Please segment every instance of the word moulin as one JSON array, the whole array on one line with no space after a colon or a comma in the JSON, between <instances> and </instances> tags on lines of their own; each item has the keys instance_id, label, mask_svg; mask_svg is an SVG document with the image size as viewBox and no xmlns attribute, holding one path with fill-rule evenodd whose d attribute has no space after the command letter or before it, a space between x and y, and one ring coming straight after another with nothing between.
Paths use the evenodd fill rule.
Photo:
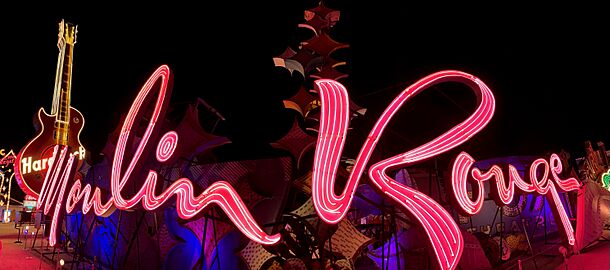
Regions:
<instances>
[{"instance_id":1,"label":"word moulin","mask_svg":"<svg viewBox=\"0 0 610 270\"><path fill-rule=\"evenodd\" d=\"M444 208L425 194L397 182L386 173L388 169L411 165L441 154L454 148L468 140L488 124L496 107L492 91L478 78L460 71L442 71L430 75L411 85L398 95L382 114L362 147L343 191L337 194L334 190L336 175L347 133L349 114L347 90L339 83L332 80L317 80L315 84L321 99L321 110L320 125L312 175L312 197L318 216L327 223L336 224L344 218L351 204L358 183L381 135L393 116L407 100L433 85L444 82L460 82L470 87L477 95L477 108L470 117L438 137L416 148L369 166L368 173L373 186L419 224L427 236L432 253L441 269L453 269L457 267L465 243L456 222ZM165 65L158 68L143 86L130 109L121 130L115 151L111 172L111 197L103 204L100 190L73 179L74 170L74 155L64 147L55 146L53 155L54 159L48 171L37 206L47 214L53 209L49 243L55 246L58 223L64 213L71 213L79 203L85 215L92 209L97 216L109 216L115 209L126 210L140 205L147 210L155 210L168 201L172 196L176 195L176 211L181 218L186 219L194 217L212 203L217 204L241 232L253 241L266 245L273 245L281 239L279 234L269 235L260 228L233 187L225 181L217 181L195 197L193 183L187 178L178 179L160 194L157 185L158 174L154 170L141 167L143 157L155 147L148 144L159 137L158 119L163 119L170 95L170 69ZM475 168L471 169L474 159L465 153L461 153L454 162L451 184L453 188L451 195L463 213L472 215L481 210L483 198L483 181L490 181L495 183L498 205L510 203L515 192L515 186L523 192L535 192L549 196L556 206L556 217L562 221L564 232L570 245L574 244L573 230L557 194L556 186L566 191L577 189L579 185L577 180L572 178L563 180L558 177L562 169L558 156L552 155L549 162L542 159L537 160L531 165L529 183L520 177L514 167L510 166L507 181L501 168L495 166L485 173ZM170 159L179 141L177 133L170 131L161 136L156 146L155 155L157 161L162 163ZM153 93L157 93L152 114L137 147L130 147L135 140L134 124L139 123L144 114L146 102L155 98ZM123 190L127 183L142 175L138 171L145 171L140 189L129 198L123 197ZM473 186L474 200L467 196L467 182ZM160 85L158 92L152 89L159 79ZM537 173L542 169L542 177Z\"/></svg>"}]
</instances>

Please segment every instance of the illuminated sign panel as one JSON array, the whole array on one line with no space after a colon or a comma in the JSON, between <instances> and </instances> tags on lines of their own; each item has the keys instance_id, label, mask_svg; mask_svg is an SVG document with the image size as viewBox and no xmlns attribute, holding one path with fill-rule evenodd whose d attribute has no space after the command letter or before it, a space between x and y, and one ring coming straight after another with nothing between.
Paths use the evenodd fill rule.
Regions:
<instances>
[{"instance_id":1,"label":"illuminated sign panel","mask_svg":"<svg viewBox=\"0 0 610 270\"><path fill-rule=\"evenodd\" d=\"M383 131L393 116L407 100L433 85L449 81L462 83L470 87L477 95L478 105L473 114L459 124L440 136L418 147L372 165L368 171L373 186L417 221L426 234L437 262L441 269L453 269L457 267L464 245L464 240L455 221L445 209L427 195L399 183L386 174L387 170L416 163L434 157L452 149L467 141L489 123L495 108L495 101L491 90L479 79L469 74L458 71L441 71L426 77L408 87L396 97L381 116L371 131L359 154L343 191L339 194L335 193L334 186L338 167L346 136L349 116L347 90L339 83L332 80L319 80L315 83L321 98L321 111L320 126L312 176L312 194L314 205L319 217L327 223L337 223L344 218L351 204L358 182ZM176 180L160 194L156 194L158 173L154 170L141 167L141 158L151 151L155 151L156 160L161 163L170 159L180 139L176 132L170 131L161 136L155 147L148 144L159 137L158 119L163 119L170 95L170 69L166 66L160 66L142 88L132 105L122 127L113 160L111 178L111 196L105 204L101 201L100 190L75 180L66 193L74 173L74 153L67 153L66 147L56 146L53 155L54 159L46 176L38 205L46 215L54 208L49 244L56 244L56 228L62 214L65 200L65 212L70 213L81 202L83 214L93 209L96 215L109 216L115 208L126 210L140 205L147 210L157 209L175 195L177 214L184 219L192 218L213 203L221 207L238 229L251 240L266 245L272 245L280 240L279 234L269 235L260 228L235 190L225 181L217 181L196 197L192 183L187 177ZM563 180L558 177L562 170L558 155L552 155L549 160L539 159L533 162L530 168L529 183L520 177L514 167L510 166L506 175L498 165L485 172L473 167L474 159L466 153L460 153L454 162L451 183L454 190L450 193L463 213L474 215L482 208L483 182L488 180L496 186L491 191L499 205L504 205L511 201L515 192L515 185L520 191L546 194L555 205L555 212L564 226L564 235L570 245L574 244L573 230L557 194L557 187L566 191L579 189L579 182L573 178ZM128 151L135 139L135 125L144 114L146 102L153 99L155 93L154 109L147 126L135 151ZM128 181L139 180L142 184L140 189L130 198L123 197L122 191ZM468 197L466 188L469 181L473 187L474 200ZM144 171L146 175L144 181L135 177ZM157 92L152 89L160 79L160 88Z\"/></svg>"},{"instance_id":2,"label":"illuminated sign panel","mask_svg":"<svg viewBox=\"0 0 610 270\"><path fill-rule=\"evenodd\" d=\"M0 149L0 166L6 166L14 163L15 159L15 155L11 149L8 153L7 153L5 149Z\"/></svg>"},{"instance_id":3,"label":"illuminated sign panel","mask_svg":"<svg viewBox=\"0 0 610 270\"><path fill-rule=\"evenodd\" d=\"M21 170L20 171L21 175L26 175L32 172L38 172L45 171L49 167L52 162L52 157L39 159L34 161L31 156L28 157L22 157L20 162L21 162L20 166ZM79 149L73 153L79 160L84 160L86 153L85 147L79 146Z\"/></svg>"},{"instance_id":4,"label":"illuminated sign panel","mask_svg":"<svg viewBox=\"0 0 610 270\"><path fill-rule=\"evenodd\" d=\"M7 153L5 149L0 148L0 213L5 213L0 216L0 220L5 222L9 222L10 212L9 212L11 200L11 187L13 179L15 175L14 170L14 162L16 161L16 157L12 149L8 151Z\"/></svg>"}]
</instances>

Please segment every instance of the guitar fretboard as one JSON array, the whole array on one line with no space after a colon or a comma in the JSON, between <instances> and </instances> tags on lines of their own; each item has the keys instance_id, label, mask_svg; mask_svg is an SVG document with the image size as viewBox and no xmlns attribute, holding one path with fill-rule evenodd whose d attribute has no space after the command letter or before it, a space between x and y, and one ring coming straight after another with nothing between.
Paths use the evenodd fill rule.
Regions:
<instances>
[{"instance_id":1,"label":"guitar fretboard","mask_svg":"<svg viewBox=\"0 0 610 270\"><path fill-rule=\"evenodd\" d=\"M75 35L76 30L75 26L66 24L60 23L60 32L58 44L59 48L58 64L56 78L56 86L52 113L56 115L54 136L57 144L63 145L67 145L69 131L70 111L70 97L72 68L72 60L75 41L75 36L71 36L67 41L64 33L72 33Z\"/></svg>"},{"instance_id":2,"label":"guitar fretboard","mask_svg":"<svg viewBox=\"0 0 610 270\"><path fill-rule=\"evenodd\" d=\"M69 122L69 117L70 95L71 79L72 45L66 45L66 51L64 55L64 66L62 69L61 83L59 103L57 121L62 122Z\"/></svg>"}]
</instances>

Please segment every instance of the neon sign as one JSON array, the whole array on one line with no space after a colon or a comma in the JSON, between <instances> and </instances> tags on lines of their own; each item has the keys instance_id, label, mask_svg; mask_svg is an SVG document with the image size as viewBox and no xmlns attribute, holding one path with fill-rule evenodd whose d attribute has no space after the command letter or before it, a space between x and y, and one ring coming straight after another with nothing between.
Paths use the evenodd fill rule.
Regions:
<instances>
[{"instance_id":1,"label":"neon sign","mask_svg":"<svg viewBox=\"0 0 610 270\"><path fill-rule=\"evenodd\" d=\"M0 208L6 207L4 208L8 211L4 211L3 212L1 208L0 211L4 213L0 218L3 222L9 222L10 218L9 214L10 214L9 210L11 199L11 185L15 174L14 169L15 155L12 149L8 152L4 149L0 149Z\"/></svg>"},{"instance_id":2,"label":"neon sign","mask_svg":"<svg viewBox=\"0 0 610 270\"><path fill-rule=\"evenodd\" d=\"M468 153L462 152L456 158L453 166L451 183L452 191L450 195L457 204L461 213L470 216L476 214L482 209L484 193L483 182L495 179L489 183L491 187L490 195L497 205L507 205L512 201L515 194L515 186L523 192L530 193L535 192L542 195L547 195L549 202L553 203L555 207L551 207L556 220L560 220L563 227L562 235L567 239L569 245L575 245L574 231L558 194L557 187L565 191L571 191L580 189L580 183L574 178L562 179L558 176L562 171L562 164L558 155L552 154L548 162L543 159L536 159L529 167L529 184L522 178L515 167L511 165L508 166L508 178L498 165L492 166L487 172L483 173L477 168L471 168L475 161ZM468 197L467 182L472 182L474 201ZM542 170L542 176L540 176L540 166Z\"/></svg>"},{"instance_id":3,"label":"neon sign","mask_svg":"<svg viewBox=\"0 0 610 270\"><path fill-rule=\"evenodd\" d=\"M465 142L486 126L492 118L495 107L495 101L491 90L479 79L469 74L458 71L441 71L428 76L410 86L397 96L381 116L371 131L359 154L343 191L338 196L334 189L337 169L345 142L349 116L347 90L339 83L332 80L317 80L315 84L321 97L321 111L320 126L312 176L312 194L314 205L319 217L327 223L337 223L344 218L351 204L358 182L383 131L393 116L407 100L435 84L451 81L466 84L477 94L478 105L474 113L464 121L438 137L418 147L372 165L368 171L373 186L382 194L398 205L402 211L417 220L427 235L433 253L441 269L453 269L457 267L464 245L463 238L453 218L443 207L423 193L398 183L385 172L389 169L409 165L434 157L452 149ZM113 159L111 177L111 196L104 205L100 189L75 180L67 191L74 174L74 153L69 153L66 146L55 146L53 160L47 173L37 206L47 214L53 209L53 217L49 239L49 245L56 245L57 225L64 211L70 214L80 203L84 215L92 209L97 216L109 216L115 209L126 210L140 205L147 210L156 210L176 194L176 211L181 218L186 219L194 217L212 203L219 205L239 230L250 239L263 245L272 245L280 240L279 234L269 235L260 228L235 190L225 181L217 181L196 197L193 185L187 177L176 180L165 190L158 194L157 183L158 175L156 171L142 167L143 159L154 148L149 143L159 137L158 119L163 119L170 95L170 69L164 65L155 71L142 88L132 105L122 127ZM452 195L463 213L474 215L482 208L483 181L496 183L495 196L499 205L508 204L516 192L514 186L524 192L537 192L551 197L564 227L564 232L570 245L574 244L573 230L557 194L556 186L567 191L577 189L580 183L574 178L563 180L556 176L562 172L561 163L556 155L552 155L548 161L541 159L532 162L528 183L519 176L514 167L509 166L507 187L502 169L496 165L485 173L473 167L474 159L464 152L455 159L452 174ZM170 159L180 140L176 132L171 131L162 135L155 148L156 161L161 163ZM148 117L148 125L134 151L128 151L135 141L135 125L143 116L146 102L155 98L153 93L157 93L152 115ZM127 199L122 192L128 181L142 180L141 188ZM474 201L467 196L467 182L473 183ZM152 89L160 79L160 88L157 92Z\"/></svg>"},{"instance_id":4,"label":"neon sign","mask_svg":"<svg viewBox=\"0 0 610 270\"><path fill-rule=\"evenodd\" d=\"M2 166L2 167L10 165L14 163L15 159L15 155L13 151L14 150L11 150L7 153L5 149L0 149L0 166Z\"/></svg>"},{"instance_id":5,"label":"neon sign","mask_svg":"<svg viewBox=\"0 0 610 270\"><path fill-rule=\"evenodd\" d=\"M145 209L151 211L158 208L169 200L172 195L176 194L176 209L180 218L188 219L198 214L212 203L219 205L239 230L255 242L268 245L276 243L280 238L279 234L268 235L259 227L234 189L225 181L215 182L198 196L194 197L194 188L190 180L183 178L176 181L159 195L155 194L158 176L156 171L150 170L141 189L131 199L125 199L121 192L132 173L136 172L141 155L149 151L148 142L158 134L157 120L164 115L171 91L168 87L170 79L170 71L168 66L163 65L154 72L139 92L127 115L118 140L112 166L111 181L111 189L112 195L104 205L101 200L101 192L99 188L94 189L88 184L83 187L79 180L75 181L66 194L67 185L74 171L74 153L67 154L67 147L55 146L53 155L54 159L45 179L37 207L43 210L45 216L54 207L49 244L53 246L56 242L56 230L58 221L62 213L62 203L67 195L65 211L70 214L79 202L82 203L82 210L85 215L92 207L95 214L99 216L109 216L115 209L126 210L134 207L141 202ZM154 109L148 125L134 153L128 153L126 150L135 137L134 125L143 114L141 110L145 100L149 100L154 84L160 79L161 83ZM157 148L156 156L158 161L162 162L166 160L173 154L178 138L176 132L168 132L162 138ZM123 164L129 162L126 169L122 170ZM130 156L131 160L126 159Z\"/></svg>"},{"instance_id":6,"label":"neon sign","mask_svg":"<svg viewBox=\"0 0 610 270\"><path fill-rule=\"evenodd\" d=\"M20 172L23 176L32 172L38 172L46 170L52 162L52 157L47 158L43 158L38 160L33 160L32 157L22 157L20 161L21 170ZM79 149L76 151L74 151L74 155L78 156L78 160L84 160L86 154L86 150L83 146L79 146Z\"/></svg>"},{"instance_id":7,"label":"neon sign","mask_svg":"<svg viewBox=\"0 0 610 270\"><path fill-rule=\"evenodd\" d=\"M610 190L610 168L607 172L603 173L601 177L602 181L602 186L607 189Z\"/></svg>"}]
</instances>

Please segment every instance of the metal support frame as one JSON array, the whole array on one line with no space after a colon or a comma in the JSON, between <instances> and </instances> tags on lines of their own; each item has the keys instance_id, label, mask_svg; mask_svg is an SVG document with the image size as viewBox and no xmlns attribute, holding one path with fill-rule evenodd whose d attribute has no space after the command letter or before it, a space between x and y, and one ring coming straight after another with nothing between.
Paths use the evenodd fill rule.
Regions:
<instances>
[{"instance_id":1,"label":"metal support frame","mask_svg":"<svg viewBox=\"0 0 610 270\"><path fill-rule=\"evenodd\" d=\"M65 231L61 225L59 235L65 237L65 242L60 244L62 246L58 247L56 246L51 249L53 250L49 252L49 245L43 245L42 239L39 247L36 247L36 241L38 241L38 237L40 228L45 227L42 234L44 238L44 232L46 229L47 224L44 222L45 216L41 214L41 226L36 229L35 237L32 242L31 250L36 252L41 255L41 259L43 258L48 260L54 262L58 259L61 254L69 254L77 252L77 250L75 247L73 251L69 251L67 243L75 243L68 233L68 224L67 219L63 219L63 223L66 227ZM74 253L71 260L65 260L64 262L68 264L72 264L78 262L77 260L73 260L75 259ZM65 216L68 217L76 215L74 214L69 214Z\"/></svg>"}]
</instances>

